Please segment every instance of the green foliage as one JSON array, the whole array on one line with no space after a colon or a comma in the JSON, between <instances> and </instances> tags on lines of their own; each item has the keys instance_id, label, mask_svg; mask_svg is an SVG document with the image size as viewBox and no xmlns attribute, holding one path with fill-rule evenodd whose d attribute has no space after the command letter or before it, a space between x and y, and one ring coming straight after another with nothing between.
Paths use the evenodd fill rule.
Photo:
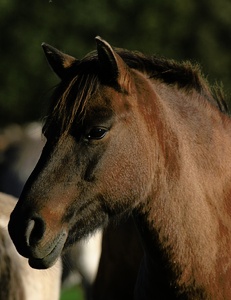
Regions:
<instances>
[{"instance_id":1,"label":"green foliage","mask_svg":"<svg viewBox=\"0 0 231 300\"><path fill-rule=\"evenodd\" d=\"M60 300L74 300L72 299L78 300L82 300L84 299L84 295L82 290L81 287L75 286L70 288L69 288L62 291Z\"/></svg>"},{"instance_id":2,"label":"green foliage","mask_svg":"<svg viewBox=\"0 0 231 300\"><path fill-rule=\"evenodd\" d=\"M0 125L10 122L17 122L21 123L40 118L44 115L51 89L58 81L54 74L50 71L39 44L44 41L74 56L81 57L95 48L94 38L97 34L109 41L112 45L133 50L139 50L149 54L154 53L181 60L188 59L201 63L205 73L209 75L209 81L223 81L225 88L228 92L229 84L231 77L231 4L230 0L174 0L114 0L110 1L102 0L73 0L63 1L59 0L25 1L1 0L0 5L0 25L1 35L0 52L1 56L0 81Z\"/></svg>"}]
</instances>

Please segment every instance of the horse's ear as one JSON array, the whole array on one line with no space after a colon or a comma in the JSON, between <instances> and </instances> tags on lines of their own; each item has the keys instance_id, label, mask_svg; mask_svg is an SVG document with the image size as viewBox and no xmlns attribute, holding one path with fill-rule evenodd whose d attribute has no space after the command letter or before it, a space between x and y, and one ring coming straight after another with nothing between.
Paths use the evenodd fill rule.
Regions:
<instances>
[{"instance_id":1,"label":"horse's ear","mask_svg":"<svg viewBox=\"0 0 231 300\"><path fill-rule=\"evenodd\" d=\"M43 49L49 64L53 70L58 76L61 79L63 79L66 74L67 69L69 69L74 62L77 61L74 57L68 55L63 53L57 49L45 43L42 43L42 47Z\"/></svg>"},{"instance_id":2,"label":"horse's ear","mask_svg":"<svg viewBox=\"0 0 231 300\"><path fill-rule=\"evenodd\" d=\"M106 41L101 38L102 37L97 36L95 39L97 44L97 49L99 62L101 67L101 76L104 81L104 82L108 83L115 84L123 91L129 92L130 88L130 76L129 68L125 62L123 60L112 48Z\"/></svg>"}]
</instances>

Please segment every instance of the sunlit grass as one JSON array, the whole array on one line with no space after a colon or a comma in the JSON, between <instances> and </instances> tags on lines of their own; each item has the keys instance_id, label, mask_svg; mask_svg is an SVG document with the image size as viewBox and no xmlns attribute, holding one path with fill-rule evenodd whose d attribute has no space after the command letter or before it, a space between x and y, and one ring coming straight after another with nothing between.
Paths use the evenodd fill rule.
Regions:
<instances>
[{"instance_id":1,"label":"sunlit grass","mask_svg":"<svg viewBox=\"0 0 231 300\"><path fill-rule=\"evenodd\" d=\"M61 297L60 300L81 300L85 299L83 297L83 292L81 286L74 286L74 287L63 289L61 293Z\"/></svg>"}]
</instances>

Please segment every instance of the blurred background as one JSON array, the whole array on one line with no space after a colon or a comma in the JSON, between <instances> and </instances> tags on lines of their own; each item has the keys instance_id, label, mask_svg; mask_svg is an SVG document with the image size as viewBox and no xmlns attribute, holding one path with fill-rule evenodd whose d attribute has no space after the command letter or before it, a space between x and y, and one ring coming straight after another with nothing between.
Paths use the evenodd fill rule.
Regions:
<instances>
[{"instance_id":1,"label":"blurred background","mask_svg":"<svg viewBox=\"0 0 231 300\"><path fill-rule=\"evenodd\" d=\"M1 62L0 73L0 190L18 196L26 179L36 162L43 145L41 138L41 122L45 114L53 88L58 83L58 79L49 68L40 45L45 42L79 59L89 52L95 49L94 37L99 34L112 45L118 47L141 51L147 54L155 54L178 60L190 60L200 63L210 83L222 82L228 100L231 90L231 0L225 0L126 0L67 0L28 0L24 1L6 0L0 0L0 58ZM69 295L64 299L78 299Z\"/></svg>"},{"instance_id":2,"label":"blurred background","mask_svg":"<svg viewBox=\"0 0 231 300\"><path fill-rule=\"evenodd\" d=\"M142 51L148 54L153 53L180 60L188 59L201 63L204 73L209 75L209 82L222 81L226 92L230 93L231 68L231 0L144 0L67 0L36 0L30 1L0 0L0 30L1 34L0 49L1 66L0 71L0 126L11 122L22 123L39 119L44 115L51 89L58 81L54 74L50 71L40 46L42 42L48 43L67 53L80 58L95 48L94 36L100 35L114 46Z\"/></svg>"}]
</instances>

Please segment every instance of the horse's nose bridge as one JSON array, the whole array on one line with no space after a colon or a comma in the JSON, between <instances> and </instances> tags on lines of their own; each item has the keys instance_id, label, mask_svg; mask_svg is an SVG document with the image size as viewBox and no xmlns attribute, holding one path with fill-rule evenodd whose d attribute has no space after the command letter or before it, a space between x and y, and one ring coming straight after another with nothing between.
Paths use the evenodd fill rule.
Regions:
<instances>
[{"instance_id":1,"label":"horse's nose bridge","mask_svg":"<svg viewBox=\"0 0 231 300\"><path fill-rule=\"evenodd\" d=\"M32 254L36 256L42 255L57 234L58 235L64 228L62 218L68 205L68 201L63 174L53 170L62 170L61 168L57 168L60 164L57 158L52 158L50 162L54 165L49 165L49 161L42 155L38 163L26 183L14 210L11 215L9 226L10 235L19 253L23 256L28 257Z\"/></svg>"},{"instance_id":2,"label":"horse's nose bridge","mask_svg":"<svg viewBox=\"0 0 231 300\"><path fill-rule=\"evenodd\" d=\"M51 150L51 152L45 151L41 157L34 171L36 178L36 182L37 183L33 182L34 190L40 193L44 193L49 192L61 187L64 183L68 182L73 181L74 172L73 167L75 170L76 162L75 157L73 154L72 145L68 140L65 142L59 143L55 148Z\"/></svg>"}]
</instances>

